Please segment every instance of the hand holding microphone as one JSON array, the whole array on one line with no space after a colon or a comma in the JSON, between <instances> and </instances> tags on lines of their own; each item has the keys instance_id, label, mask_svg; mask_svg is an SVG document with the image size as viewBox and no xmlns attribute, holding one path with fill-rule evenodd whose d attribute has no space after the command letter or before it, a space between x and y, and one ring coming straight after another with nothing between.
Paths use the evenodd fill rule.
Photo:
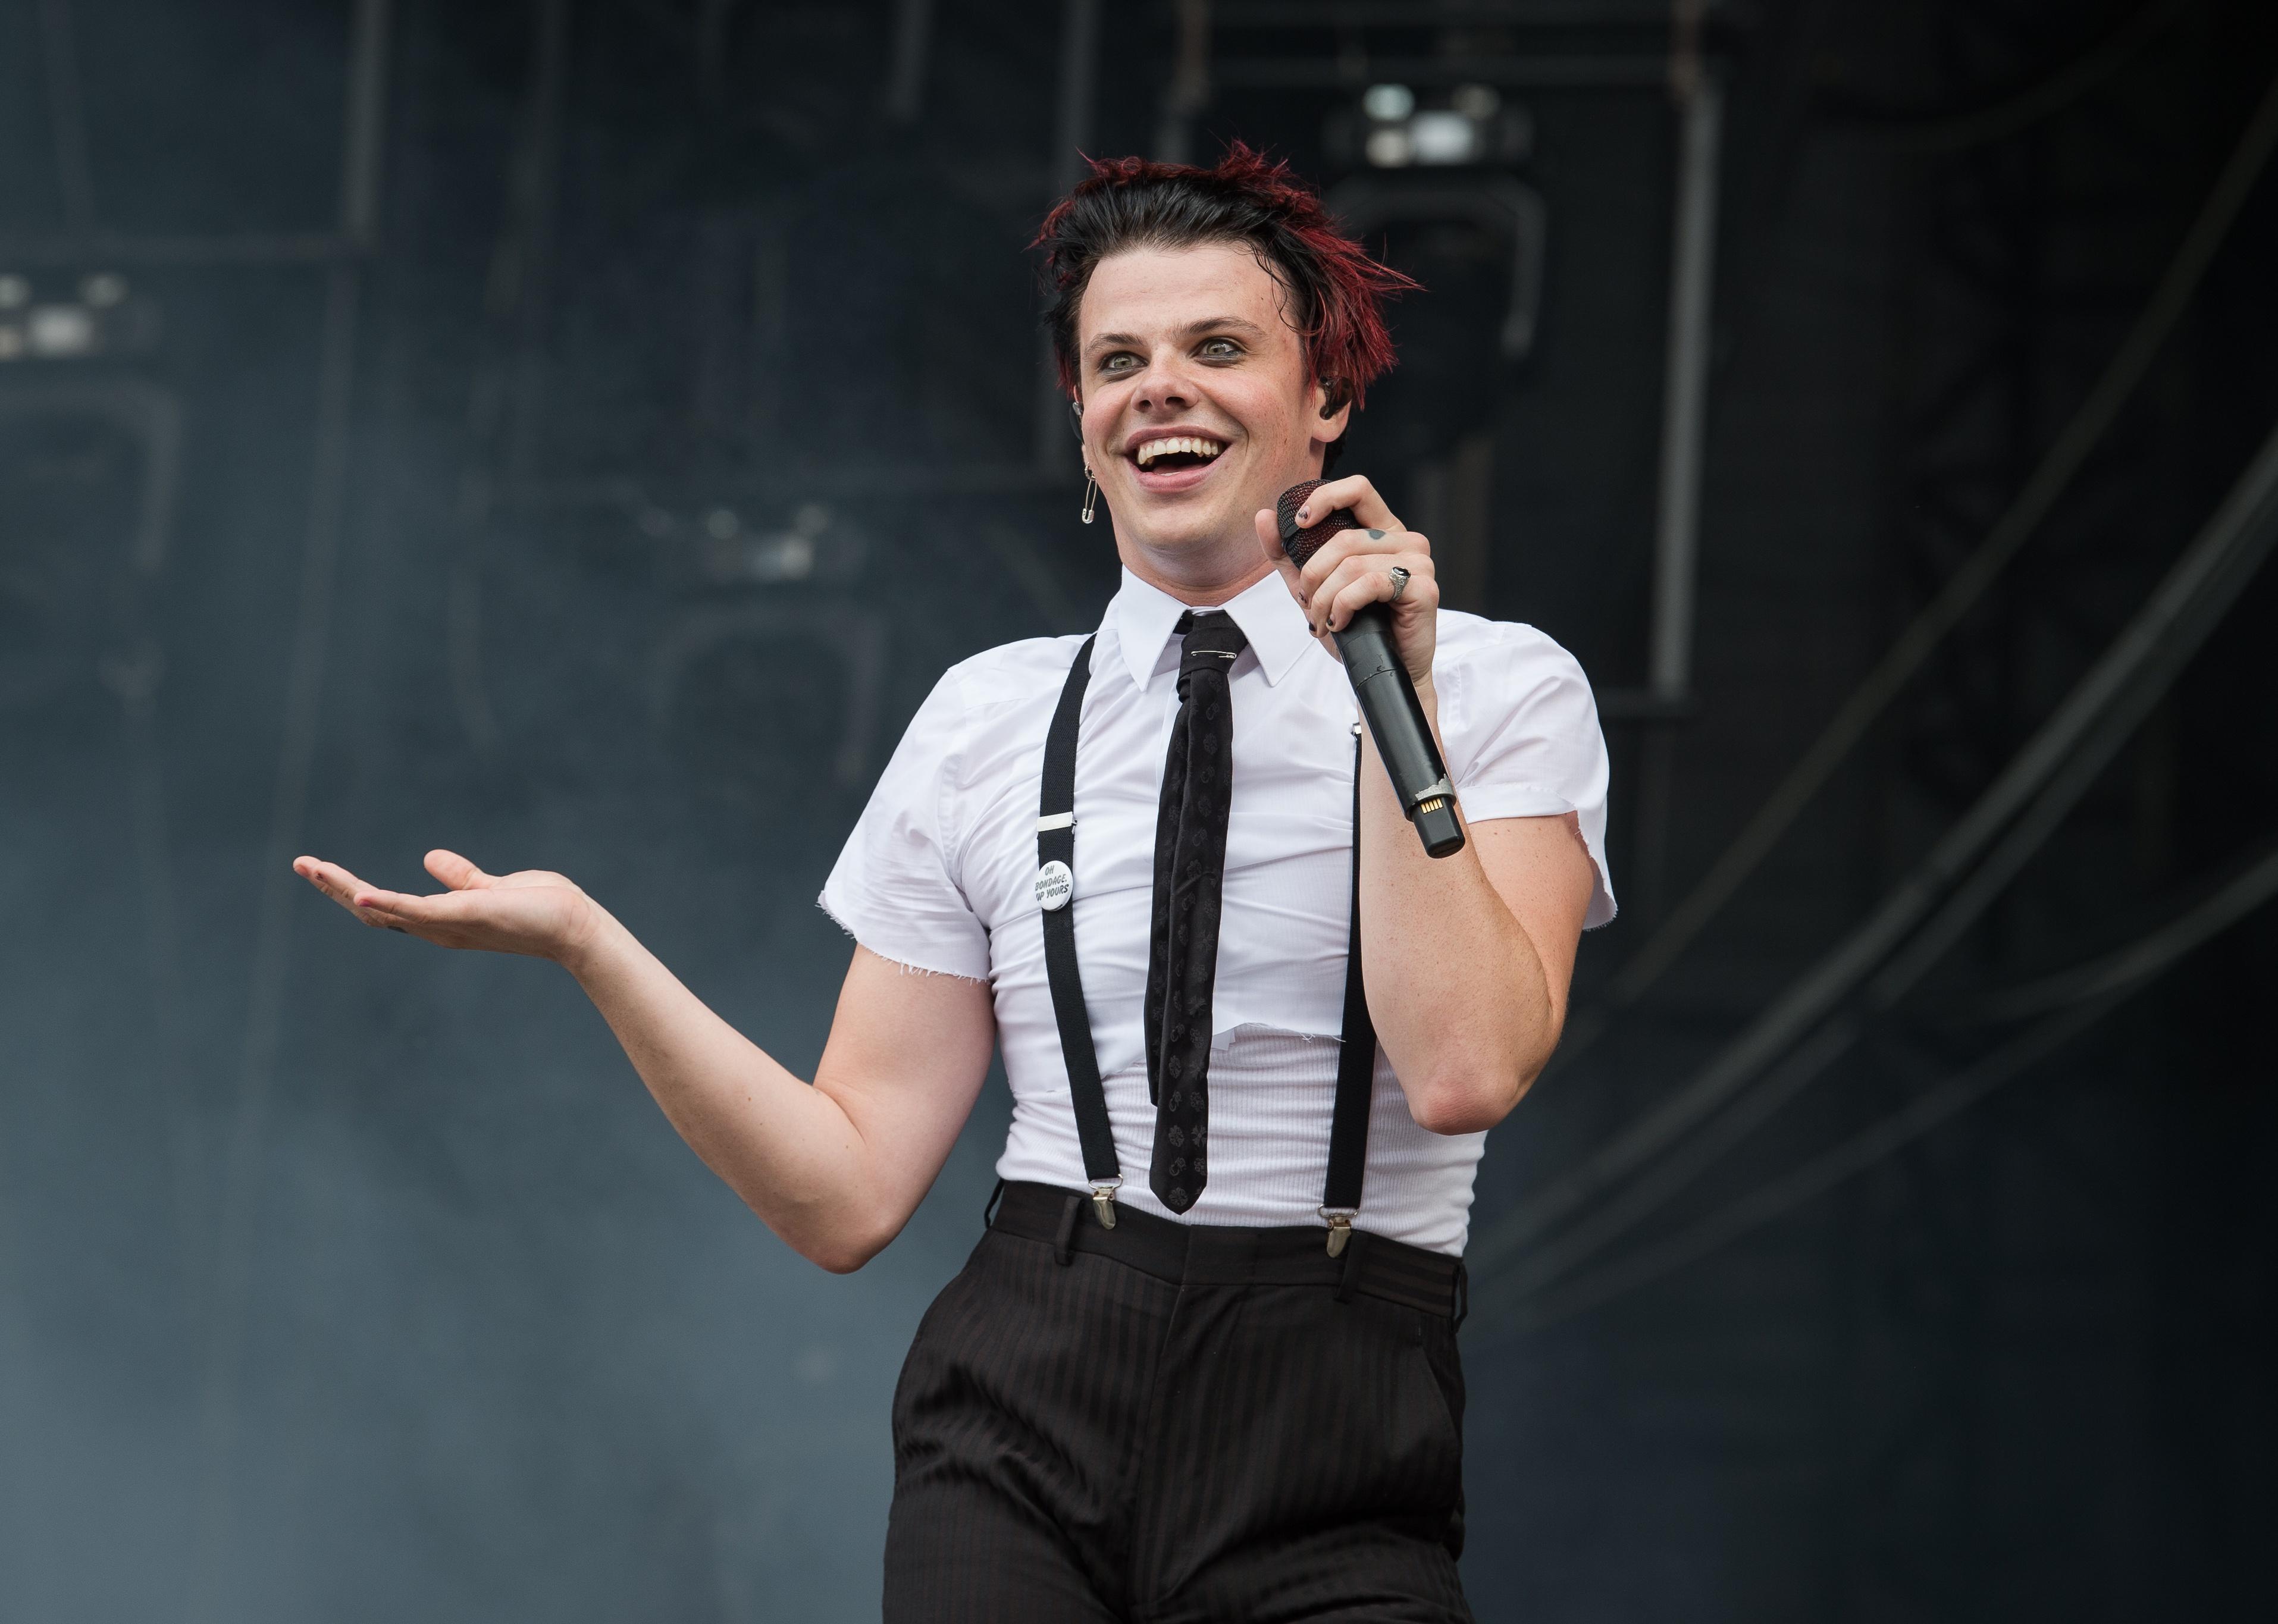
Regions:
<instances>
[{"instance_id":1,"label":"hand holding microphone","mask_svg":"<svg viewBox=\"0 0 2278 1624\"><path fill-rule=\"evenodd\" d=\"M1416 571L1395 556L1379 568L1379 555L1356 551L1339 560L1314 583L1309 611L1319 627L1331 630L1387 774L1429 857L1451 856L1465 844L1452 787L1400 649L1393 617L1417 582ZM1306 482L1282 492L1273 517L1280 549L1301 571L1335 535L1365 529L1372 540L1385 538L1387 527L1365 527L1350 505L1316 513L1325 500L1344 499L1383 507L1365 479L1334 481L1326 498L1315 499L1324 482ZM1427 571L1409 614L1436 614L1436 591ZM1342 604L1349 609L1342 626L1334 625ZM1311 523L1299 523L1302 507Z\"/></svg>"}]
</instances>

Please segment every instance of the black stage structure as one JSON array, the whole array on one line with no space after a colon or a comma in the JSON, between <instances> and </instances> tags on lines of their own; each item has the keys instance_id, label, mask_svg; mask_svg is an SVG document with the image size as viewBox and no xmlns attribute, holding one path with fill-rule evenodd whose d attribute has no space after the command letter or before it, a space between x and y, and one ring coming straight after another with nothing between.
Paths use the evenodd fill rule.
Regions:
<instances>
[{"instance_id":1,"label":"black stage structure","mask_svg":"<svg viewBox=\"0 0 2278 1624\"><path fill-rule=\"evenodd\" d=\"M791 1258L685 1154L564 980L341 929L285 870L299 850L337 850L401 883L429 843L576 874L727 1015L797 1067L816 1057L847 947L812 898L902 724L944 664L986 644L1090 625L1114 581L1046 374L1024 241L1087 152L1206 159L1235 136L1288 156L1426 291L1397 312L1403 355L1349 453L1433 538L1453 605L1540 625L1582 657L1615 743L1617 924L1586 941L1566 1050L1489 1150L1473 1230L1467 1582L1482 1619L2266 1618L2278 1597L2258 1535L2278 1506L2278 1240L2262 1176L2278 1135L2259 996L2278 968L2278 15L2250 0L529 0L472 8L424 0L0 0L0 1616L748 1619L872 1615L889 1474L885 1400L915 1316L972 1241L1007 1103L998 1083L904 1239L849 1281Z\"/></svg>"}]
</instances>

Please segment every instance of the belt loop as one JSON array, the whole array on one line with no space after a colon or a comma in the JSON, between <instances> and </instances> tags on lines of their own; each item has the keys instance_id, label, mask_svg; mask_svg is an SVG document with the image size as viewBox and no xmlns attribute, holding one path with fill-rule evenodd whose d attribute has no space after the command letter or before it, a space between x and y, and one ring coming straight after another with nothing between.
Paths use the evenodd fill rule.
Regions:
<instances>
[{"instance_id":1,"label":"belt loop","mask_svg":"<svg viewBox=\"0 0 2278 1624\"><path fill-rule=\"evenodd\" d=\"M1335 1300L1341 1303L1349 1301L1357 1285L1358 1263L1366 1244L1366 1237L1361 1232L1354 1231L1345 1249L1334 1296Z\"/></svg>"},{"instance_id":2,"label":"belt loop","mask_svg":"<svg viewBox=\"0 0 2278 1624\"><path fill-rule=\"evenodd\" d=\"M984 1229L993 1228L994 1219L1006 1187L1005 1181L1000 1178L996 1181L994 1188L984 1207L983 1216Z\"/></svg>"},{"instance_id":3,"label":"belt loop","mask_svg":"<svg viewBox=\"0 0 2278 1624\"><path fill-rule=\"evenodd\" d=\"M1468 1271L1465 1263L1459 1258L1456 1262L1453 1285L1453 1330L1460 1330L1468 1315Z\"/></svg>"},{"instance_id":4,"label":"belt loop","mask_svg":"<svg viewBox=\"0 0 2278 1624\"><path fill-rule=\"evenodd\" d=\"M1071 1262L1071 1245L1078 1216L1086 1198L1072 1194L1066 1197L1053 1246L1056 1264L1066 1268Z\"/></svg>"}]
</instances>

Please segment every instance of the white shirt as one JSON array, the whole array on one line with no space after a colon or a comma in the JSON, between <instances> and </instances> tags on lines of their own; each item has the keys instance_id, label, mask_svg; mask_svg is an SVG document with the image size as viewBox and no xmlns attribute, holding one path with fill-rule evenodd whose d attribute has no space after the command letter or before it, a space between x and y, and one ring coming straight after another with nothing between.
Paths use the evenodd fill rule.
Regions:
<instances>
[{"instance_id":1,"label":"white shirt","mask_svg":"<svg viewBox=\"0 0 2278 1624\"><path fill-rule=\"evenodd\" d=\"M1212 1159L1209 1183L1184 1221L1238 1225L1319 1224L1348 957L1355 698L1341 664L1313 638L1284 583L1270 575L1225 605L1250 643L1230 669L1235 761L1209 1072ZM948 670L911 722L822 893L822 907L873 953L908 966L989 982L1015 1111L998 1176L1080 1190L1088 1186L1047 979L1035 877L1041 770L1046 729L1082 638L1070 637L1011 643ZM1119 1201L1172 1218L1148 1186L1156 1111L1148 1095L1142 1010L1148 972L1155 829L1181 650L1173 625L1187 606L1126 572L1098 633L1076 751L1074 921L1082 980L1124 1181ZM1468 821L1575 813L1597 872L1587 924L1613 917L1603 843L1609 765L1591 692L1575 660L1534 629L1442 611L1433 672L1447 764ZM1415 1125L1393 1070L1379 1054L1359 1228L1449 1254L1462 1252L1483 1134L1436 1136Z\"/></svg>"}]
</instances>

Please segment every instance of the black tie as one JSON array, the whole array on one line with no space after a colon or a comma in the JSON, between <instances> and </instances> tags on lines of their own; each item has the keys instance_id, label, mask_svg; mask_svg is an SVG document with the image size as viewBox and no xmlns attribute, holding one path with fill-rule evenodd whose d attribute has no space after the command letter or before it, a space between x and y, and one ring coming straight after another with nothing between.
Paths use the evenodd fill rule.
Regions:
<instances>
[{"instance_id":1,"label":"black tie","mask_svg":"<svg viewBox=\"0 0 2278 1624\"><path fill-rule=\"evenodd\" d=\"M1158 1109L1149 1183L1155 1194L1173 1212L1184 1213L1198 1200L1206 1184L1207 1072L1213 1025L1212 1003L1232 776L1232 717L1229 672L1248 640L1229 615L1209 611L1182 614L1175 629L1186 637L1177 684L1181 705L1171 735L1158 814L1153 884L1150 965L1144 1007L1150 1090Z\"/></svg>"}]
</instances>

